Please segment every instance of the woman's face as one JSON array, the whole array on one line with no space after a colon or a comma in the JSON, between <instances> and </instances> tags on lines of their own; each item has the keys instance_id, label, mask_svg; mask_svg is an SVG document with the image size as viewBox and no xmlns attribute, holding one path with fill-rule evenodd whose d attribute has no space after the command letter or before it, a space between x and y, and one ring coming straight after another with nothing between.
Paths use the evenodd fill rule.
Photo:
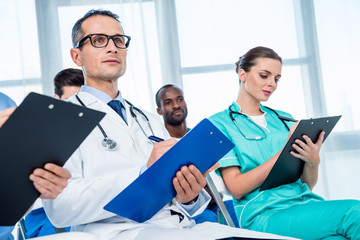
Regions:
<instances>
[{"instance_id":1,"label":"woman's face","mask_svg":"<svg viewBox=\"0 0 360 240\"><path fill-rule=\"evenodd\" d=\"M267 101L272 94L277 88L277 84L281 76L281 61L269 58L257 58L255 66L251 67L249 72L246 72L242 69L239 70L239 77L241 81L242 86L241 86L247 95L255 100L260 101Z\"/></svg>"}]
</instances>

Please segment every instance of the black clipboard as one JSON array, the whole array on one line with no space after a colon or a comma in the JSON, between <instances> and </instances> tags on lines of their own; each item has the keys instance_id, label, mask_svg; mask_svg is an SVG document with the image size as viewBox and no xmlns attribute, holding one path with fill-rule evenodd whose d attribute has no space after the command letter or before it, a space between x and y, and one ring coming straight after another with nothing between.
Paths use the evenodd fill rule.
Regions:
<instances>
[{"instance_id":1,"label":"black clipboard","mask_svg":"<svg viewBox=\"0 0 360 240\"><path fill-rule=\"evenodd\" d=\"M39 196L39 192L34 187L32 181L29 180L29 176L35 168L42 167L49 162L62 166L79 146L105 115L105 113L86 108L67 102L50 97L35 93L30 93L0 129L0 190L1 194L0 203L0 226L8 226L13 225L20 219ZM98 140L100 145L101 139Z\"/></svg>"},{"instance_id":2,"label":"black clipboard","mask_svg":"<svg viewBox=\"0 0 360 240\"><path fill-rule=\"evenodd\" d=\"M304 165L304 161L295 157L290 154L290 151L295 151L291 145L294 143L295 139L302 139L302 135L306 135L314 142L316 141L321 131L325 131L324 141L330 133L341 117L341 115L339 116L325 117L321 118L301 120L280 155L263 184L261 185L260 190L261 191L277 187L281 185L291 183L297 181L300 177L302 173Z\"/></svg>"}]
</instances>

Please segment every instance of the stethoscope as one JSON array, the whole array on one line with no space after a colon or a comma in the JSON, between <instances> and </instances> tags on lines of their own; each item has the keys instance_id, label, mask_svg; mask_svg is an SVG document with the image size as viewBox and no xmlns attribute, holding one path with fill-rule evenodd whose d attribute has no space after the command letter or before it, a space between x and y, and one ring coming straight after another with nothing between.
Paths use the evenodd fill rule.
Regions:
<instances>
[{"instance_id":1,"label":"stethoscope","mask_svg":"<svg viewBox=\"0 0 360 240\"><path fill-rule=\"evenodd\" d=\"M152 128L150 124L150 122L148 118L143 111L136 107L131 103L125 99L124 99L129 106L131 116L133 117L139 126L141 130L145 136L146 138L150 138L149 137L144 130L139 122L138 118L134 111L135 110L139 113L144 117L151 132L153 137L155 135Z\"/></svg>"},{"instance_id":2,"label":"stethoscope","mask_svg":"<svg viewBox=\"0 0 360 240\"><path fill-rule=\"evenodd\" d=\"M267 134L265 130L260 126L256 123L249 117L247 115L240 112L234 111L231 108L231 106L229 106L229 115L232 120L241 134L248 140L260 140L266 137ZM263 132L262 136L250 137L246 136L241 130L236 122L234 117L233 114L237 114L243 116L259 129ZM274 112L279 119L284 125L289 132L290 130L285 121L291 121L296 122L297 120L281 116L274 110L272 108L264 106L266 108Z\"/></svg>"},{"instance_id":3,"label":"stethoscope","mask_svg":"<svg viewBox=\"0 0 360 240\"><path fill-rule=\"evenodd\" d=\"M131 116L133 117L139 126L141 130L147 139L149 138L145 131L141 125L135 112L136 111L144 117L151 132L153 136L154 134L154 133L149 120L148 118L143 111L133 105L133 104L128 101L124 99L129 106ZM118 145L116 141L108 137L108 136L102 127L99 122L97 125L103 135L104 139L102 140L101 145L105 150L111 151L116 150ZM86 106L79 97L77 93L75 96L76 98L82 106L86 107Z\"/></svg>"}]
</instances>

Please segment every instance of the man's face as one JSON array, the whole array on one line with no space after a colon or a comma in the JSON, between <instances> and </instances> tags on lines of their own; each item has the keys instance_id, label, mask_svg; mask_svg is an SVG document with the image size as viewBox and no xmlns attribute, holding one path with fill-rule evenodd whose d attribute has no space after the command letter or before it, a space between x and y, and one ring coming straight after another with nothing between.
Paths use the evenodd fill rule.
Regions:
<instances>
[{"instance_id":1,"label":"man's face","mask_svg":"<svg viewBox=\"0 0 360 240\"><path fill-rule=\"evenodd\" d=\"M78 48L72 49L72 58L77 65L83 67L83 71L87 81L91 80L96 81L102 80L108 81L112 81L116 80L124 74L126 70L126 63L127 49L120 49L115 46L113 40L110 40L107 46L103 48L96 48L91 45L90 39L87 39L82 45L81 49ZM99 33L109 35L123 34L123 30L120 24L114 19L110 17L98 15L99 16L93 16L85 20L82 24L82 29L84 33L83 37L92 34Z\"/></svg>"},{"instance_id":2,"label":"man's face","mask_svg":"<svg viewBox=\"0 0 360 240\"><path fill-rule=\"evenodd\" d=\"M157 112L161 115L163 116L165 123L176 126L182 124L185 120L187 116L187 108L185 100L183 95L179 89L173 87L169 87L164 89L160 92L160 108L157 108Z\"/></svg>"}]
</instances>

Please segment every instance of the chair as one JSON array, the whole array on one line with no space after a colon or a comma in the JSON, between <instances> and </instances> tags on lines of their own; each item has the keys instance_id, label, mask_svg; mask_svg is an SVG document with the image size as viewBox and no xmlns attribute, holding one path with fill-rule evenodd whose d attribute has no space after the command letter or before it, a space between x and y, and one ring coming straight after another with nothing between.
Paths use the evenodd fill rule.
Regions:
<instances>
[{"instance_id":1,"label":"chair","mask_svg":"<svg viewBox=\"0 0 360 240\"><path fill-rule=\"evenodd\" d=\"M47 236L40 237L36 238L32 238L35 240L99 240L93 235L88 233L82 232L67 232L65 233L60 233Z\"/></svg>"},{"instance_id":2,"label":"chair","mask_svg":"<svg viewBox=\"0 0 360 240\"><path fill-rule=\"evenodd\" d=\"M212 172L207 175L206 180L207 185L214 199L214 200L218 207L218 222L222 223L222 219L228 226L235 227L239 227L238 222L236 218L232 203L231 196L226 187L221 177L217 176L215 172ZM225 195L230 197L228 197L229 199L225 202L227 203L225 206L224 200ZM218 187L216 185L213 179L215 179L218 186ZM221 189L221 194L218 189ZM230 210L231 210L232 215L231 213L230 215ZM232 209L227 209L231 207ZM227 205L229 206L227 208L226 205Z\"/></svg>"},{"instance_id":3,"label":"chair","mask_svg":"<svg viewBox=\"0 0 360 240\"><path fill-rule=\"evenodd\" d=\"M45 236L33 238L30 239L39 240L98 240L96 237L91 234L87 233L79 232L64 232L66 228L58 228L54 227L56 232L56 234ZM25 224L24 222L24 218L22 218L17 224L17 238L15 239L22 240L29 239L25 237L26 230Z\"/></svg>"},{"instance_id":4,"label":"chair","mask_svg":"<svg viewBox=\"0 0 360 240\"><path fill-rule=\"evenodd\" d=\"M19 240L23 240L30 239L26 237L26 234L27 230L25 224L25 220L23 217L17 224L17 239ZM64 228L58 228L54 227L56 235L58 233L65 233L66 231L66 229ZM34 238L37 239L39 238ZM33 239L32 237L31 239Z\"/></svg>"},{"instance_id":5,"label":"chair","mask_svg":"<svg viewBox=\"0 0 360 240\"><path fill-rule=\"evenodd\" d=\"M27 238L25 237L26 229L24 219L23 217L17 224L16 228L17 230L17 239L20 240L24 240Z\"/></svg>"}]
</instances>

